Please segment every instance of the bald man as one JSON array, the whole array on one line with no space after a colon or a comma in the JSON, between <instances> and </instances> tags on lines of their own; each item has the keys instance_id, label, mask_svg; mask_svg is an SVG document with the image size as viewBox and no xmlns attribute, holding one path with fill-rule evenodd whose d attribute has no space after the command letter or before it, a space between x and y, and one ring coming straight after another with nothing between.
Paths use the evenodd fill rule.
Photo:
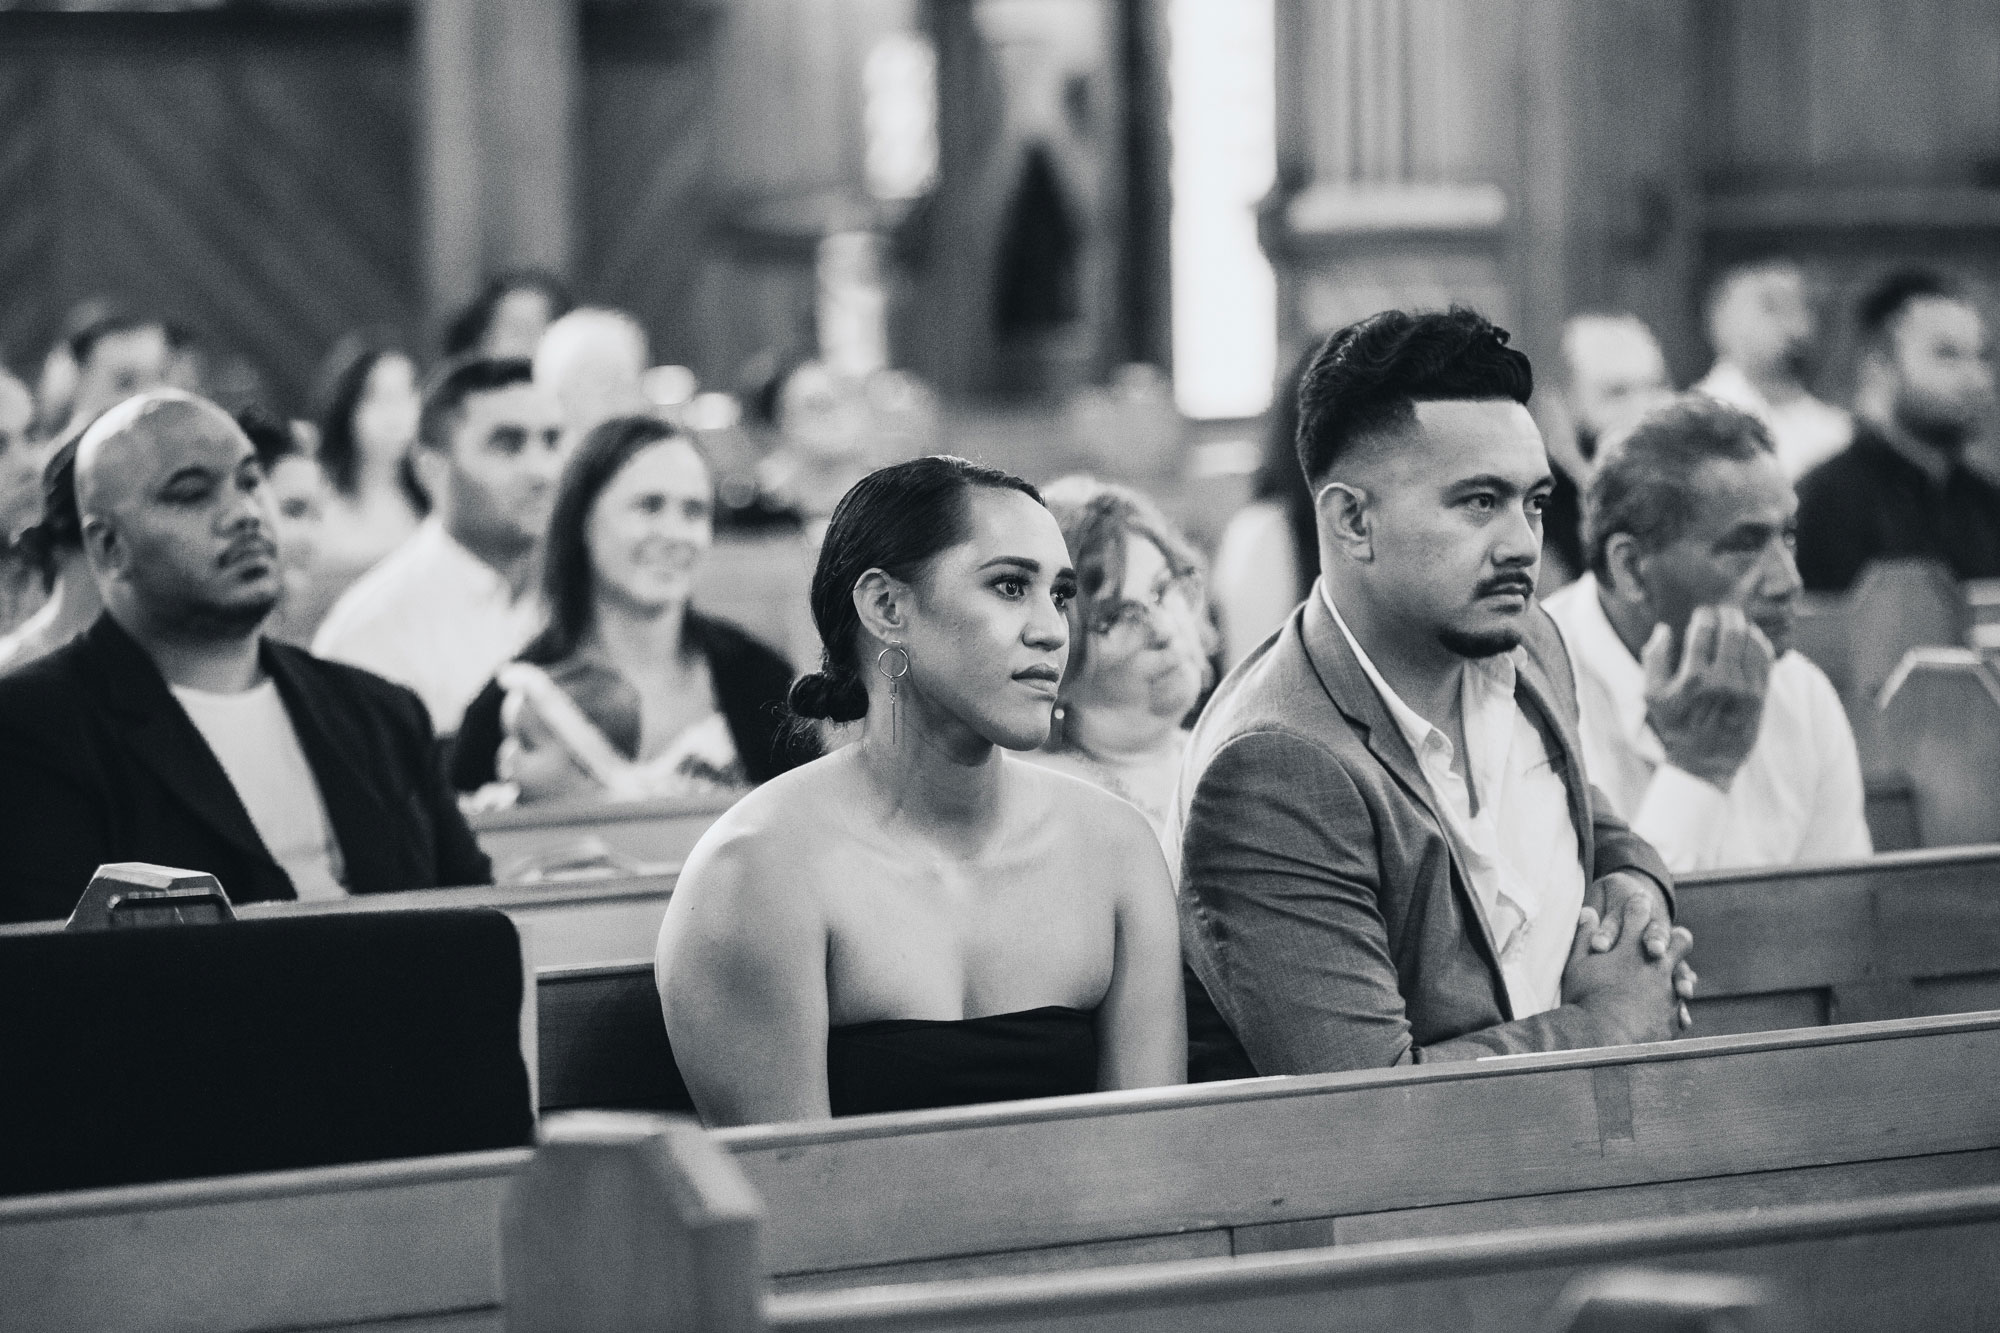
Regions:
<instances>
[{"instance_id":1,"label":"bald man","mask_svg":"<svg viewBox=\"0 0 2000 1333\"><path fill-rule=\"evenodd\" d=\"M1645 412L1673 393L1664 355L1649 326L1631 314L1586 313L1571 317L1564 325L1560 339L1561 371L1557 397L1567 421L1554 422L1546 437L1555 483L1544 510L1545 591L1580 576L1587 569L1582 534L1582 497L1589 484L1599 446L1630 429Z\"/></svg>"},{"instance_id":2,"label":"bald man","mask_svg":"<svg viewBox=\"0 0 2000 1333\"><path fill-rule=\"evenodd\" d=\"M99 863L139 859L214 873L234 901L316 898L486 882L491 872L433 761L433 737L424 708L412 693L365 671L324 661L261 636L282 587L273 503L251 442L225 412L203 398L157 389L126 400L95 421L77 444L75 490L88 565L105 607L102 617L68 646L0 681L0 801L10 832L0 843L0 921L65 917Z\"/></svg>"}]
</instances>

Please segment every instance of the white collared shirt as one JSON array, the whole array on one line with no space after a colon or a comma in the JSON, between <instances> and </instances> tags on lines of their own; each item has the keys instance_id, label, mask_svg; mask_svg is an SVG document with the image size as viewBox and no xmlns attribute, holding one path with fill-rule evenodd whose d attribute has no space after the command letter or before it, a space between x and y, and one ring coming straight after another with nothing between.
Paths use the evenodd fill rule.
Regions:
<instances>
[{"instance_id":1,"label":"white collared shirt","mask_svg":"<svg viewBox=\"0 0 2000 1333\"><path fill-rule=\"evenodd\" d=\"M1850 414L1807 393L1783 405L1771 404L1742 370L1730 362L1718 361L1707 375L1693 386L1693 390L1757 417L1770 432L1779 462L1788 479L1794 481L1850 444L1854 425Z\"/></svg>"},{"instance_id":2,"label":"white collared shirt","mask_svg":"<svg viewBox=\"0 0 2000 1333\"><path fill-rule=\"evenodd\" d=\"M1647 717L1645 671L1605 616L1594 577L1587 575L1544 603L1569 647L1577 678L1585 765L1592 781L1633 828L1657 849L1673 872L1852 859L1869 855L1872 849L1864 814L1864 789L1855 743L1837 692L1816 665L1794 650L1773 664L1757 741L1727 792L1671 764Z\"/></svg>"},{"instance_id":3,"label":"white collared shirt","mask_svg":"<svg viewBox=\"0 0 2000 1333\"><path fill-rule=\"evenodd\" d=\"M499 668L518 654L541 628L544 619L539 599L531 593L516 598L506 578L451 537L435 515L348 589L334 605L313 641L313 654L364 668L411 688L422 698L438 735L455 734L466 706Z\"/></svg>"},{"instance_id":4,"label":"white collared shirt","mask_svg":"<svg viewBox=\"0 0 2000 1333\"><path fill-rule=\"evenodd\" d=\"M1453 745L1448 736L1407 705L1384 679L1349 630L1322 581L1320 593L1351 650L1415 754L1447 836L1495 941L1514 1017L1523 1018L1559 1006L1562 979L1587 889L1566 779L1548 754L1542 735L1516 698L1517 665L1511 653L1466 662L1462 677L1461 705L1467 748L1464 779L1452 771ZM1481 798L1474 816L1468 780Z\"/></svg>"}]
</instances>

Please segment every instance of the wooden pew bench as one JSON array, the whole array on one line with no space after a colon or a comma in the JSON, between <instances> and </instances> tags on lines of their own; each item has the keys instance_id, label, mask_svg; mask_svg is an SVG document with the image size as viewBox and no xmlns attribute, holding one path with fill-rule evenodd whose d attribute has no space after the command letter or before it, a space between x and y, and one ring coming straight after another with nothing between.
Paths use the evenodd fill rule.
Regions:
<instances>
[{"instance_id":1,"label":"wooden pew bench","mask_svg":"<svg viewBox=\"0 0 2000 1333\"><path fill-rule=\"evenodd\" d=\"M699 1135L729 1151L766 1210L758 1271L789 1290L1094 1267L1132 1261L1233 1256L1312 1244L1406 1239L1558 1222L1594 1228L1664 1214L1875 1198L1895 1192L2000 1183L2000 1013L1418 1068L1107 1095ZM494 1327L500 1187L528 1157L501 1153L0 1202L0 1271L10 1275L6 1310L25 1327L126 1329L192 1325L224 1331L360 1325L405 1316L421 1328Z\"/></svg>"},{"instance_id":2,"label":"wooden pew bench","mask_svg":"<svg viewBox=\"0 0 2000 1333\"><path fill-rule=\"evenodd\" d=\"M554 860L600 852L606 855L620 874L676 869L714 820L732 804L734 798L708 798L696 800L658 800L621 803L587 801L540 804L474 815L469 821L479 842L493 862L496 877L502 884L523 882L533 869Z\"/></svg>"},{"instance_id":3,"label":"wooden pew bench","mask_svg":"<svg viewBox=\"0 0 2000 1333\"><path fill-rule=\"evenodd\" d=\"M1561 1330L1590 1291L1646 1289L1653 1302L1623 1323L1592 1322L1591 1329L1658 1330L1696 1325L1656 1318L1663 1311L1705 1307L1737 1316L1704 1327L1811 1333L1984 1327L2000 1307L2000 1188L1987 1186L1833 1203L1477 1233L1440 1240L1388 1241L1297 1253L1127 1265L1097 1271L769 1296L759 1273L760 1240L774 1213L768 1201L697 1130L642 1116L595 1116L556 1125L517 1185L505 1245L508 1328L518 1333L601 1327L656 1333L695 1328L761 1333L934 1333L939 1330L1186 1331L1287 1330ZM1636 1283L1606 1265L1640 1265L1651 1280Z\"/></svg>"}]
</instances>

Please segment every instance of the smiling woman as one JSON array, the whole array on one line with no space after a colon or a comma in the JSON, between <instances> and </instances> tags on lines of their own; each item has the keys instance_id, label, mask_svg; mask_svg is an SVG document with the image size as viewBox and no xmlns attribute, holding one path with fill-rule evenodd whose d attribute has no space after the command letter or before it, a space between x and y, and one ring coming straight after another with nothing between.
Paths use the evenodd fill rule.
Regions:
<instances>
[{"instance_id":1,"label":"smiling woman","mask_svg":"<svg viewBox=\"0 0 2000 1333\"><path fill-rule=\"evenodd\" d=\"M1066 608L1077 582L1061 531L1032 486L1015 477L953 458L931 456L880 470L858 482L833 513L812 585L812 608L826 650L822 669L799 680L791 699L800 715L861 725L855 743L769 783L725 813L691 852L664 920L655 967L667 1026L684 1078L710 1124L806 1119L1180 1082L1186 1059L1173 898L1162 855L1146 821L1128 805L1083 782L1012 758L1045 742L1071 644Z\"/></svg>"},{"instance_id":2,"label":"smiling woman","mask_svg":"<svg viewBox=\"0 0 2000 1333\"><path fill-rule=\"evenodd\" d=\"M651 416L607 420L586 437L564 471L552 512L543 571L550 626L469 705L451 757L454 783L465 792L502 782L522 803L585 795L629 799L736 791L775 775L817 751L780 734L778 713L792 676L782 657L733 626L694 611L689 604L695 575L712 542L713 481L707 460L693 439Z\"/></svg>"}]
</instances>

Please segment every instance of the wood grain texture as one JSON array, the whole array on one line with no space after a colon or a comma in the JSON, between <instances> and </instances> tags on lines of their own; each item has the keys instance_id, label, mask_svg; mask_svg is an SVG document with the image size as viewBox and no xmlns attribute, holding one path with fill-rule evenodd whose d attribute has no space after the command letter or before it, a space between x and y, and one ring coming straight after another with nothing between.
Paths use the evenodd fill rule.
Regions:
<instances>
[{"instance_id":1,"label":"wood grain texture","mask_svg":"<svg viewBox=\"0 0 2000 1333\"><path fill-rule=\"evenodd\" d=\"M0 1200L0 1270L8 1274L0 1325L46 1333L193 1328L229 1333L424 1317L468 1316L496 1310L500 1301L499 1226L506 1187L530 1154L514 1151Z\"/></svg>"},{"instance_id":2,"label":"wood grain texture","mask_svg":"<svg viewBox=\"0 0 2000 1333\"><path fill-rule=\"evenodd\" d=\"M786 1274L1469 1202L2000 1147L2000 1068L1988 1074L1980 1063L2000 1057L2000 1016L1981 1016L1480 1062L1474 1066L1349 1074L901 1116L865 1117L820 1129L723 1131L772 1213L766 1251L773 1273Z\"/></svg>"},{"instance_id":3,"label":"wood grain texture","mask_svg":"<svg viewBox=\"0 0 2000 1333\"><path fill-rule=\"evenodd\" d=\"M1364 1331L1447 1328L1471 1333L1544 1327L1551 1307L1571 1280L1615 1264L1753 1276L1769 1282L1773 1299L1759 1328L1840 1333L1986 1326L2000 1303L2000 1190L1987 1189L1597 1226L1554 1228L1431 1241L1401 1241L1301 1254L1138 1266L1091 1274L875 1289L839 1295L776 1297L769 1305L771 1329L882 1333L898 1330L1038 1329L1103 1333L1143 1330Z\"/></svg>"}]
</instances>

